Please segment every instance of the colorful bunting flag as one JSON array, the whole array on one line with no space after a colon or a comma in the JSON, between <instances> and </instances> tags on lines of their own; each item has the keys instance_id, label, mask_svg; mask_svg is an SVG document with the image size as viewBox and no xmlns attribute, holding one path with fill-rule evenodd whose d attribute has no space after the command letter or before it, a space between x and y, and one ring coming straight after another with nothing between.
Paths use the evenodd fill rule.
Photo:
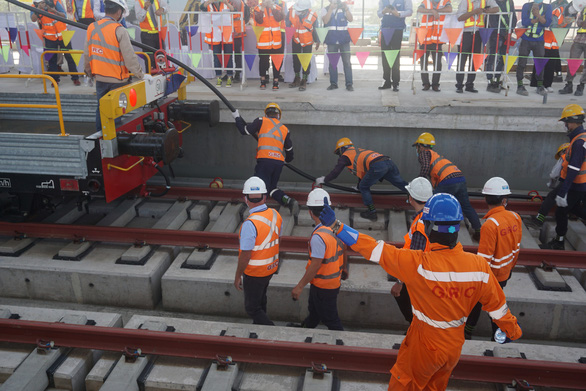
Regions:
<instances>
[{"instance_id":1,"label":"colorful bunting flag","mask_svg":"<svg viewBox=\"0 0 586 391\"><path fill-rule=\"evenodd\" d=\"M516 28L515 31L515 33L517 37L517 39L520 39L523 34L527 31L527 28Z\"/></svg>"},{"instance_id":2,"label":"colorful bunting flag","mask_svg":"<svg viewBox=\"0 0 586 391\"><path fill-rule=\"evenodd\" d=\"M189 26L187 28L190 35L192 38L196 33L197 35L198 27L199 26Z\"/></svg>"},{"instance_id":3,"label":"colorful bunting flag","mask_svg":"<svg viewBox=\"0 0 586 391\"><path fill-rule=\"evenodd\" d=\"M350 36L352 42L355 44L362 33L364 29L362 28L348 27L347 30Z\"/></svg>"},{"instance_id":4,"label":"colorful bunting flag","mask_svg":"<svg viewBox=\"0 0 586 391\"><path fill-rule=\"evenodd\" d=\"M505 65L506 69L506 73L509 73L512 67L516 61L518 57L519 56L513 56L509 55L506 59L504 55L503 58L507 60Z\"/></svg>"},{"instance_id":5,"label":"colorful bunting flag","mask_svg":"<svg viewBox=\"0 0 586 391\"><path fill-rule=\"evenodd\" d=\"M296 28L291 26L292 27L286 27L285 29L286 43L289 43L293 37L293 36L295 32Z\"/></svg>"},{"instance_id":6,"label":"colorful bunting flag","mask_svg":"<svg viewBox=\"0 0 586 391\"><path fill-rule=\"evenodd\" d=\"M302 66L304 71L307 71L307 69L310 63L311 59L313 55L312 53L298 53L297 55L300 62Z\"/></svg>"},{"instance_id":7,"label":"colorful bunting flag","mask_svg":"<svg viewBox=\"0 0 586 391\"><path fill-rule=\"evenodd\" d=\"M10 40L13 42L15 42L17 35L18 30L17 29L16 27L9 27L11 28L7 28L7 29L9 33Z\"/></svg>"},{"instance_id":8,"label":"colorful bunting flag","mask_svg":"<svg viewBox=\"0 0 586 391\"><path fill-rule=\"evenodd\" d=\"M569 73L573 76L577 71L582 64L583 60L581 59L568 59L567 62L568 69Z\"/></svg>"},{"instance_id":9,"label":"colorful bunting flag","mask_svg":"<svg viewBox=\"0 0 586 391\"><path fill-rule=\"evenodd\" d=\"M426 35L427 37L428 29L425 27L419 27L416 32L417 40L420 45L423 45L425 41Z\"/></svg>"},{"instance_id":10,"label":"colorful bunting flag","mask_svg":"<svg viewBox=\"0 0 586 391\"><path fill-rule=\"evenodd\" d=\"M71 53L71 55L77 67L78 65L79 67L79 63L82 56L82 53Z\"/></svg>"},{"instance_id":11,"label":"colorful bunting flag","mask_svg":"<svg viewBox=\"0 0 586 391\"><path fill-rule=\"evenodd\" d=\"M50 61L54 54L55 53L44 53L44 57L45 61Z\"/></svg>"},{"instance_id":12,"label":"colorful bunting flag","mask_svg":"<svg viewBox=\"0 0 586 391\"><path fill-rule=\"evenodd\" d=\"M413 62L414 64L422 57L425 52L423 49L415 49L413 55Z\"/></svg>"},{"instance_id":13,"label":"colorful bunting flag","mask_svg":"<svg viewBox=\"0 0 586 391\"><path fill-rule=\"evenodd\" d=\"M394 35L395 29L393 28L382 28L381 31L382 35L386 45L389 45L393 35Z\"/></svg>"},{"instance_id":14,"label":"colorful bunting flag","mask_svg":"<svg viewBox=\"0 0 586 391\"><path fill-rule=\"evenodd\" d=\"M370 53L371 52L356 52L355 54L358 60L361 67L362 68L364 67L366 60L368 57Z\"/></svg>"},{"instance_id":15,"label":"colorful bunting flag","mask_svg":"<svg viewBox=\"0 0 586 391\"><path fill-rule=\"evenodd\" d=\"M251 69L252 71L252 67L257 56L256 54L245 54L244 57L250 71Z\"/></svg>"},{"instance_id":16,"label":"colorful bunting flag","mask_svg":"<svg viewBox=\"0 0 586 391\"><path fill-rule=\"evenodd\" d=\"M325 39L329 31L330 30L326 27L320 27L322 28L317 28L315 29L318 35L318 37L321 43L325 43Z\"/></svg>"},{"instance_id":17,"label":"colorful bunting flag","mask_svg":"<svg viewBox=\"0 0 586 391\"><path fill-rule=\"evenodd\" d=\"M478 53L474 53L473 56L473 63L475 71L477 71L482 67L487 56L487 54Z\"/></svg>"},{"instance_id":18,"label":"colorful bunting flag","mask_svg":"<svg viewBox=\"0 0 586 391\"><path fill-rule=\"evenodd\" d=\"M335 68L338 66L338 63L341 56L341 53L337 52L333 53L327 53L328 59L330 63L330 67L331 66Z\"/></svg>"},{"instance_id":19,"label":"colorful bunting flag","mask_svg":"<svg viewBox=\"0 0 586 391\"><path fill-rule=\"evenodd\" d=\"M271 54L270 56L273 63L277 70L280 70L281 68L284 55L282 54Z\"/></svg>"},{"instance_id":20,"label":"colorful bunting flag","mask_svg":"<svg viewBox=\"0 0 586 391\"><path fill-rule=\"evenodd\" d=\"M455 59L457 58L458 54L457 52L444 52L444 55L446 59L446 61L448 65L448 70L450 70L453 64Z\"/></svg>"},{"instance_id":21,"label":"colorful bunting flag","mask_svg":"<svg viewBox=\"0 0 586 391\"><path fill-rule=\"evenodd\" d=\"M44 37L43 30L39 29L34 29L35 32L41 41L44 41Z\"/></svg>"},{"instance_id":22,"label":"colorful bunting flag","mask_svg":"<svg viewBox=\"0 0 586 391\"><path fill-rule=\"evenodd\" d=\"M166 27L161 27L161 28L159 32L160 36L160 40L164 42L165 41L167 36L167 32L168 28Z\"/></svg>"},{"instance_id":23,"label":"colorful bunting flag","mask_svg":"<svg viewBox=\"0 0 586 391\"><path fill-rule=\"evenodd\" d=\"M75 31L71 31L67 30L68 31L62 31L61 33L63 40L63 44L64 42L65 46L69 45L70 42L72 38L75 33Z\"/></svg>"},{"instance_id":24,"label":"colorful bunting flag","mask_svg":"<svg viewBox=\"0 0 586 391\"><path fill-rule=\"evenodd\" d=\"M264 30L264 27L260 26L253 26L253 30L255 34L257 42L259 41L261 35Z\"/></svg>"},{"instance_id":25,"label":"colorful bunting flag","mask_svg":"<svg viewBox=\"0 0 586 391\"><path fill-rule=\"evenodd\" d=\"M461 28L445 28L444 30L447 34L450 46L453 47L457 44L459 38L462 33L463 29Z\"/></svg>"},{"instance_id":26,"label":"colorful bunting flag","mask_svg":"<svg viewBox=\"0 0 586 391\"><path fill-rule=\"evenodd\" d=\"M536 75L541 75L542 72L546 64L549 60L549 58L534 58L534 63L535 67Z\"/></svg>"},{"instance_id":27,"label":"colorful bunting flag","mask_svg":"<svg viewBox=\"0 0 586 391\"><path fill-rule=\"evenodd\" d=\"M389 65L389 67L393 67L394 64L399 53L399 50L385 50L382 52L384 52L386 59Z\"/></svg>"},{"instance_id":28,"label":"colorful bunting flag","mask_svg":"<svg viewBox=\"0 0 586 391\"><path fill-rule=\"evenodd\" d=\"M1 47L2 56L3 58L6 63L8 62L9 56L10 47L5 45Z\"/></svg>"},{"instance_id":29,"label":"colorful bunting flag","mask_svg":"<svg viewBox=\"0 0 586 391\"><path fill-rule=\"evenodd\" d=\"M29 49L30 49L28 45L21 45L21 49L24 51L27 56L30 56Z\"/></svg>"},{"instance_id":30,"label":"colorful bunting flag","mask_svg":"<svg viewBox=\"0 0 586 391\"><path fill-rule=\"evenodd\" d=\"M230 38L232 34L232 27L230 26L222 26L222 31L223 41L226 42L230 42L231 40Z\"/></svg>"},{"instance_id":31,"label":"colorful bunting flag","mask_svg":"<svg viewBox=\"0 0 586 391\"><path fill-rule=\"evenodd\" d=\"M221 54L216 54L216 56L218 59L220 63L222 68L227 68L230 60L231 54L228 54L224 53L223 58L221 53L220 53Z\"/></svg>"},{"instance_id":32,"label":"colorful bunting flag","mask_svg":"<svg viewBox=\"0 0 586 391\"><path fill-rule=\"evenodd\" d=\"M569 31L569 28L552 28L551 30L553 33L555 37L556 42L558 43L558 46L561 46L567 35Z\"/></svg>"},{"instance_id":33,"label":"colorful bunting flag","mask_svg":"<svg viewBox=\"0 0 586 391\"><path fill-rule=\"evenodd\" d=\"M201 58L202 54L200 53L188 53L188 55L192 63L193 67L197 67L199 65Z\"/></svg>"},{"instance_id":34,"label":"colorful bunting flag","mask_svg":"<svg viewBox=\"0 0 586 391\"><path fill-rule=\"evenodd\" d=\"M479 32L482 42L483 45L486 45L491 35L495 29L493 28L479 28Z\"/></svg>"},{"instance_id":35,"label":"colorful bunting flag","mask_svg":"<svg viewBox=\"0 0 586 391\"><path fill-rule=\"evenodd\" d=\"M127 32L128 32L131 39L134 40L136 39L136 32L134 28L126 28Z\"/></svg>"}]
</instances>

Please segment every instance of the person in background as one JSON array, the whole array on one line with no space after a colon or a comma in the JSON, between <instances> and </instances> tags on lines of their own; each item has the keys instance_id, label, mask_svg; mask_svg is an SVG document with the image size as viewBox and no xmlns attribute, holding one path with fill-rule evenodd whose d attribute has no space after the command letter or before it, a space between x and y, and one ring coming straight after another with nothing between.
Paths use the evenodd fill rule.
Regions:
<instances>
[{"instance_id":1,"label":"person in background","mask_svg":"<svg viewBox=\"0 0 586 391\"><path fill-rule=\"evenodd\" d=\"M136 0L134 10L141 29L141 42L156 49L166 49L164 44L165 38L160 35L161 28L163 27L163 16L167 11L168 8L166 0ZM154 53L149 53L152 67L156 67L155 62Z\"/></svg>"},{"instance_id":2,"label":"person in background","mask_svg":"<svg viewBox=\"0 0 586 391\"><path fill-rule=\"evenodd\" d=\"M213 58L216 77L217 79L216 86L220 88L225 77L226 80L226 87L232 87L233 67L233 38L234 32L232 28L229 35L224 34L224 28L227 27L220 24L221 19L225 14L220 14L232 12L236 9L229 0L206 0L201 5L201 10L205 12L215 13L211 16L212 23L210 32L206 33L204 41L213 49ZM223 56L228 56L228 63L224 64ZM228 69L224 77L222 75L224 69Z\"/></svg>"},{"instance_id":3,"label":"person in background","mask_svg":"<svg viewBox=\"0 0 586 391\"><path fill-rule=\"evenodd\" d=\"M495 71L495 61L496 63L496 73L487 73L487 81L488 79L487 92L500 93L502 87L500 78L504 67L504 61L503 59L507 52L507 42L509 35L517 24L517 19L513 0L496 0L500 13L508 13L504 15L489 15L489 28L495 29L490 36L488 44L488 55L485 63L487 72Z\"/></svg>"},{"instance_id":4,"label":"person in background","mask_svg":"<svg viewBox=\"0 0 586 391\"><path fill-rule=\"evenodd\" d=\"M269 75L269 66L272 62L273 76L273 83L272 90L279 90L279 79L281 66L277 66L271 56L274 54L278 55L283 53L283 44L280 23L284 18L284 14L280 6L274 4L272 0L264 0L259 6L255 7L253 12L254 16L255 25L264 28L258 39L257 43L257 47L259 54L259 63L260 89L265 91Z\"/></svg>"},{"instance_id":5,"label":"person in background","mask_svg":"<svg viewBox=\"0 0 586 391\"><path fill-rule=\"evenodd\" d=\"M288 87L293 88L298 87L299 91L305 91L309 74L311 70L311 61L307 67L300 76L302 66L301 62L297 54L311 54L314 41L316 42L316 50L318 50L320 44L318 40L317 32L315 29L317 26L317 14L310 9L311 5L311 0L297 0L295 4L290 7L287 18L287 26L294 27L295 31L292 38L293 67L295 73L295 77L293 81Z\"/></svg>"},{"instance_id":6,"label":"person in background","mask_svg":"<svg viewBox=\"0 0 586 391\"><path fill-rule=\"evenodd\" d=\"M353 82L350 45L351 39L348 30L348 23L353 21L353 17L347 4L339 0L330 0L330 5L321 11L321 15L324 26L328 28L328 32L325 39L325 43L327 46L327 53L340 53L344 71L346 91L354 91ZM326 90L333 90L338 88L338 75L337 64L329 63L330 84Z\"/></svg>"}]
</instances>

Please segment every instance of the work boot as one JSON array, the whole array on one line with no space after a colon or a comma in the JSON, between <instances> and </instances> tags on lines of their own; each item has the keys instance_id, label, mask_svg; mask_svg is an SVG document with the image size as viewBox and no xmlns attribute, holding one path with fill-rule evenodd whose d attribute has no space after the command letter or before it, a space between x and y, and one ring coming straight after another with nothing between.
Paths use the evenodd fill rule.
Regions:
<instances>
[{"instance_id":1,"label":"work boot","mask_svg":"<svg viewBox=\"0 0 586 391\"><path fill-rule=\"evenodd\" d=\"M423 86L422 90L424 91L428 91L431 87L431 85L429 84L423 84Z\"/></svg>"},{"instance_id":2,"label":"work boot","mask_svg":"<svg viewBox=\"0 0 586 391\"><path fill-rule=\"evenodd\" d=\"M542 86L538 86L536 91L537 93L538 94L542 96L546 95L547 93L546 89Z\"/></svg>"},{"instance_id":3,"label":"work boot","mask_svg":"<svg viewBox=\"0 0 586 391\"><path fill-rule=\"evenodd\" d=\"M273 85L272 89L274 90L278 90L279 88L279 81L278 79L274 79L273 81Z\"/></svg>"},{"instance_id":4,"label":"work boot","mask_svg":"<svg viewBox=\"0 0 586 391\"><path fill-rule=\"evenodd\" d=\"M541 229L544 223L545 216L538 214L538 216L531 216L530 220L526 222L526 226L530 228Z\"/></svg>"},{"instance_id":5,"label":"work boot","mask_svg":"<svg viewBox=\"0 0 586 391\"><path fill-rule=\"evenodd\" d=\"M573 93L573 85L571 82L567 82L563 89L559 90L558 89L558 93L564 95Z\"/></svg>"},{"instance_id":6,"label":"work boot","mask_svg":"<svg viewBox=\"0 0 586 391\"><path fill-rule=\"evenodd\" d=\"M557 238L555 238L553 239L547 243L547 247L548 249L557 250L565 250L564 239L560 240Z\"/></svg>"},{"instance_id":7,"label":"work boot","mask_svg":"<svg viewBox=\"0 0 586 391\"><path fill-rule=\"evenodd\" d=\"M297 216L299 213L300 209L299 204L294 198L290 198L288 202L287 207L289 208L291 216Z\"/></svg>"},{"instance_id":8,"label":"work boot","mask_svg":"<svg viewBox=\"0 0 586 391\"><path fill-rule=\"evenodd\" d=\"M217 77L217 80L216 87L221 87L222 85L222 81L223 81L221 77Z\"/></svg>"},{"instance_id":9,"label":"work boot","mask_svg":"<svg viewBox=\"0 0 586 391\"><path fill-rule=\"evenodd\" d=\"M296 74L293 82L289 84L289 88L299 87L300 85L301 80L299 76L299 75Z\"/></svg>"},{"instance_id":10,"label":"work boot","mask_svg":"<svg viewBox=\"0 0 586 391\"><path fill-rule=\"evenodd\" d=\"M576 96L581 96L583 95L584 85L585 84L580 83L577 87L577 88L574 94Z\"/></svg>"},{"instance_id":11,"label":"work boot","mask_svg":"<svg viewBox=\"0 0 586 391\"><path fill-rule=\"evenodd\" d=\"M363 218L373 221L376 221L377 219L377 214L376 210L368 210L366 211L360 212L360 216Z\"/></svg>"},{"instance_id":12,"label":"work boot","mask_svg":"<svg viewBox=\"0 0 586 391\"><path fill-rule=\"evenodd\" d=\"M518 86L516 93L523 96L527 96L529 95L527 90L526 89L523 85L519 85L521 86Z\"/></svg>"},{"instance_id":13,"label":"work boot","mask_svg":"<svg viewBox=\"0 0 586 391\"><path fill-rule=\"evenodd\" d=\"M299 91L305 91L306 89L307 79L303 78L300 83L299 87Z\"/></svg>"},{"instance_id":14,"label":"work boot","mask_svg":"<svg viewBox=\"0 0 586 391\"><path fill-rule=\"evenodd\" d=\"M227 80L226 81L226 85L224 85L228 88L232 87L232 84L233 80L231 76L228 76Z\"/></svg>"},{"instance_id":15,"label":"work boot","mask_svg":"<svg viewBox=\"0 0 586 391\"><path fill-rule=\"evenodd\" d=\"M487 91L489 92L496 93L500 93L501 90L500 83L495 81L491 81L488 85L487 87Z\"/></svg>"}]
</instances>

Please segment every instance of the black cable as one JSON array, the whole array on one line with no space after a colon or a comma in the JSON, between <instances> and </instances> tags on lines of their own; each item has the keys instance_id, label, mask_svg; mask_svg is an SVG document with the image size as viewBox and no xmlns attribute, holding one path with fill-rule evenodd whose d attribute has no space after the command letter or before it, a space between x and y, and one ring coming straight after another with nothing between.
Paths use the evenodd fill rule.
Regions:
<instances>
[{"instance_id":1,"label":"black cable","mask_svg":"<svg viewBox=\"0 0 586 391\"><path fill-rule=\"evenodd\" d=\"M167 194L171 187L169 176L160 168L158 164L153 165L157 170L164 178L166 183L166 187L159 193L149 193L148 195L152 197L161 197Z\"/></svg>"}]
</instances>

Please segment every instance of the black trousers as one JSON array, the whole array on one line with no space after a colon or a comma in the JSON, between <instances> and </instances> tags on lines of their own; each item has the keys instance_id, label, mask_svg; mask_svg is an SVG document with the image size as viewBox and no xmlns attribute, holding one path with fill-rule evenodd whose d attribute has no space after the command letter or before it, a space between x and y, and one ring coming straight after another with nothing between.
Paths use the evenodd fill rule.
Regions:
<instances>
[{"instance_id":1,"label":"black trousers","mask_svg":"<svg viewBox=\"0 0 586 391\"><path fill-rule=\"evenodd\" d=\"M262 179L265 183L269 195L276 201L283 205L287 205L287 202L283 199L286 194L281 190L277 188L277 186L283 167L283 162L273 159L257 159L254 175Z\"/></svg>"},{"instance_id":2,"label":"black trousers","mask_svg":"<svg viewBox=\"0 0 586 391\"><path fill-rule=\"evenodd\" d=\"M312 45L308 45L303 47L300 43L292 42L293 64L294 72L296 75L300 73L302 69L301 62L296 54L305 53L312 53ZM303 75L304 75L306 79L310 72L311 68L311 62L307 65L307 69L303 71Z\"/></svg>"},{"instance_id":3,"label":"black trousers","mask_svg":"<svg viewBox=\"0 0 586 391\"><path fill-rule=\"evenodd\" d=\"M280 66L277 70L276 64L271 60L271 54L283 54L283 47L280 48L274 49L258 49L259 59L259 74L261 79L268 80L269 72L268 73L269 67L269 62L272 63L273 73L273 77L275 80L279 78L280 74Z\"/></svg>"},{"instance_id":4,"label":"black trousers","mask_svg":"<svg viewBox=\"0 0 586 391\"><path fill-rule=\"evenodd\" d=\"M71 42L67 45L65 45L63 40L57 40L53 41L51 40L45 39L45 48L49 50L72 50ZM54 52L51 56L49 60L49 65L48 72L58 72L58 67L57 63L58 59L58 54ZM69 72L77 72L77 67L73 58L70 54L66 53L64 55L68 65ZM60 81L60 75L49 75L52 77L58 82ZM79 80L79 75L71 75L71 80Z\"/></svg>"},{"instance_id":5,"label":"black trousers","mask_svg":"<svg viewBox=\"0 0 586 391\"><path fill-rule=\"evenodd\" d=\"M546 88L551 86L553 82L554 75L557 68L561 69L561 63L559 49L544 49L544 57L550 58L546 64L542 72L543 82L543 86ZM534 65L533 68L531 78L530 86L537 87L537 83L536 70Z\"/></svg>"},{"instance_id":6,"label":"black trousers","mask_svg":"<svg viewBox=\"0 0 586 391\"><path fill-rule=\"evenodd\" d=\"M468 61L468 71L474 71L473 60L472 53L481 53L482 43L479 31L475 33L471 32L463 32L460 48L460 54L458 60L458 70L461 72L466 70L466 64ZM466 87L473 87L476 76L477 75L473 72L467 74ZM456 88L460 88L464 87L463 80L464 82L464 73L456 73Z\"/></svg>"},{"instance_id":7,"label":"black trousers","mask_svg":"<svg viewBox=\"0 0 586 391\"><path fill-rule=\"evenodd\" d=\"M388 62L386 56L383 51L382 56L383 78L386 83L390 83L394 86L398 86L400 81L400 55L397 56L392 68ZM381 40L381 50L400 50L402 41L403 31L402 29L396 29L393 34L393 35L388 45L384 39Z\"/></svg>"},{"instance_id":8,"label":"black trousers","mask_svg":"<svg viewBox=\"0 0 586 391\"><path fill-rule=\"evenodd\" d=\"M141 42L146 45L150 46L156 49L165 49L164 39L159 40L159 33L154 34L150 34L143 31L141 34ZM151 61L151 67L156 68L155 60L154 57L154 53L149 53L149 57ZM162 48L161 46L162 43Z\"/></svg>"},{"instance_id":9,"label":"black trousers","mask_svg":"<svg viewBox=\"0 0 586 391\"><path fill-rule=\"evenodd\" d=\"M430 84L429 79L429 74L423 72L428 70L428 58L432 58L434 71L442 71L442 59L443 55L442 48L442 44L428 44L426 45L420 45L420 49L425 50L425 52L421 60L421 71L422 69L421 77L423 86ZM432 86L439 86L439 83L441 75L440 73L432 73Z\"/></svg>"},{"instance_id":10,"label":"black trousers","mask_svg":"<svg viewBox=\"0 0 586 391\"><path fill-rule=\"evenodd\" d=\"M275 325L269 318L267 314L267 291L269 283L272 277L272 274L265 277L254 277L243 274L243 287L245 299L245 311L253 320L253 324L270 325Z\"/></svg>"},{"instance_id":11,"label":"black trousers","mask_svg":"<svg viewBox=\"0 0 586 391\"><path fill-rule=\"evenodd\" d=\"M398 297L394 297L394 298L398 305L401 312L408 323L411 323L413 318L412 307L409 294L407 288L406 284L403 283L403 286Z\"/></svg>"},{"instance_id":12,"label":"black trousers","mask_svg":"<svg viewBox=\"0 0 586 391\"><path fill-rule=\"evenodd\" d=\"M501 73L504 67L504 60L503 58L506 54L507 47L506 42L509 34L505 31L493 31L489 39L488 46L488 50L489 54L486 59L485 66L486 72L496 70L496 79L499 80L501 76ZM487 72L487 79L491 80L493 78L493 74ZM496 61L496 67L494 66Z\"/></svg>"},{"instance_id":13,"label":"black trousers","mask_svg":"<svg viewBox=\"0 0 586 391\"><path fill-rule=\"evenodd\" d=\"M568 228L568 215L571 213L576 215L581 218L586 218L586 192L579 192L570 190L567 195L567 200L568 206L563 208L558 207L555 214L556 222L556 234L559 236L565 236Z\"/></svg>"},{"instance_id":14,"label":"black trousers","mask_svg":"<svg viewBox=\"0 0 586 391\"><path fill-rule=\"evenodd\" d=\"M337 297L339 293L339 288L333 289L325 289L316 287L312 284L310 287L310 293L308 305L309 313L307 317L302 323L302 327L313 328L318 326L320 321L327 326L329 330L344 330L337 309Z\"/></svg>"},{"instance_id":15,"label":"black trousers","mask_svg":"<svg viewBox=\"0 0 586 391\"><path fill-rule=\"evenodd\" d=\"M242 71L237 68L242 68L243 61L242 56L242 49L243 37L236 37L233 39L233 43L234 47L233 46L235 61L235 65L237 69L235 75L239 77Z\"/></svg>"},{"instance_id":16,"label":"black trousers","mask_svg":"<svg viewBox=\"0 0 586 391\"><path fill-rule=\"evenodd\" d=\"M479 301L472 310L467 320L466 325L468 326L475 327L479 319L482 307L482 305ZM491 340L494 340L494 335L498 327L491 319L492 329ZM507 285L508 279L507 280L499 282L499 284L503 289Z\"/></svg>"}]
</instances>

